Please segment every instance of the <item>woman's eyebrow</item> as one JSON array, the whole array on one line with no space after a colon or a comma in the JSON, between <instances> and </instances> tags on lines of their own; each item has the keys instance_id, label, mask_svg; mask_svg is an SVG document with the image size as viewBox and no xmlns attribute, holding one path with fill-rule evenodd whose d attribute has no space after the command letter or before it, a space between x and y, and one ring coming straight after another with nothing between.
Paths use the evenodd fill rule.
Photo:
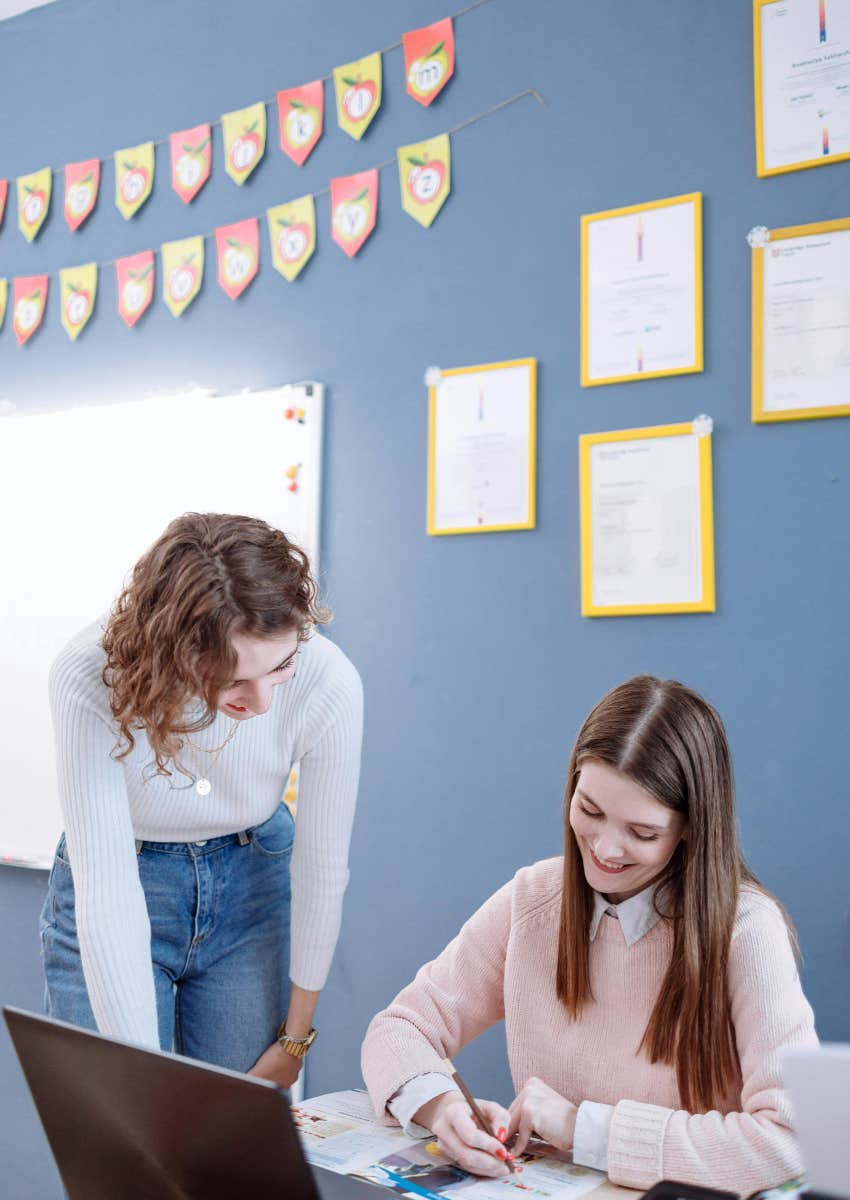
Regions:
<instances>
[{"instance_id":1,"label":"woman's eyebrow","mask_svg":"<svg viewBox=\"0 0 850 1200\"><path fill-rule=\"evenodd\" d=\"M270 674L281 666L286 664L298 654L298 647L293 650L273 668L266 674ZM244 679L236 679L225 684L225 687L229 688L248 681Z\"/></svg>"},{"instance_id":2,"label":"woman's eyebrow","mask_svg":"<svg viewBox=\"0 0 850 1200\"><path fill-rule=\"evenodd\" d=\"M669 825L662 825L639 821L629 821L628 824L644 828L656 830L664 832L669 830ZM588 802L601 811L604 811L599 804L588 795L581 787L576 789L579 796L584 800Z\"/></svg>"}]
</instances>

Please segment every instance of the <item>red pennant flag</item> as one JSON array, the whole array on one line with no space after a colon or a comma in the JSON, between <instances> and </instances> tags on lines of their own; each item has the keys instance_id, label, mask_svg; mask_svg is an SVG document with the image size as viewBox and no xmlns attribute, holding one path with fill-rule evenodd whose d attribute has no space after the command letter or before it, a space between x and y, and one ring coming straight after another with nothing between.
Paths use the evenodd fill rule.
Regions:
<instances>
[{"instance_id":1,"label":"red pennant flag","mask_svg":"<svg viewBox=\"0 0 850 1200\"><path fill-rule=\"evenodd\" d=\"M186 130L170 134L171 170L172 188L186 204L190 203L209 179L211 170L211 133L209 124L205 124Z\"/></svg>"},{"instance_id":2,"label":"red pennant flag","mask_svg":"<svg viewBox=\"0 0 850 1200\"><path fill-rule=\"evenodd\" d=\"M449 17L422 28L403 34L403 42L407 91L415 100L427 107L442 90L454 72L455 60L455 46L452 19Z\"/></svg>"},{"instance_id":3,"label":"red pennant flag","mask_svg":"<svg viewBox=\"0 0 850 1200\"><path fill-rule=\"evenodd\" d=\"M45 309L48 287L48 277L46 274L32 277L17 277L14 281L13 304L13 328L19 345L23 345L38 328L42 321Z\"/></svg>"},{"instance_id":4,"label":"red pennant flag","mask_svg":"<svg viewBox=\"0 0 850 1200\"><path fill-rule=\"evenodd\" d=\"M323 129L324 95L323 81L319 80L299 87L280 91L277 96L280 144L282 150L299 166L303 165L322 135Z\"/></svg>"},{"instance_id":5,"label":"red pennant flag","mask_svg":"<svg viewBox=\"0 0 850 1200\"><path fill-rule=\"evenodd\" d=\"M256 218L251 218L217 229L215 233L218 259L218 282L230 299L236 299L247 287L257 274L259 247L258 222Z\"/></svg>"},{"instance_id":6,"label":"red pennant flag","mask_svg":"<svg viewBox=\"0 0 850 1200\"><path fill-rule=\"evenodd\" d=\"M150 305L153 297L155 278L154 253L148 250L115 261L119 314L129 327L133 327Z\"/></svg>"},{"instance_id":7,"label":"red pennant flag","mask_svg":"<svg viewBox=\"0 0 850 1200\"><path fill-rule=\"evenodd\" d=\"M376 168L359 173L331 180L332 237L350 258L356 255L375 227L378 201L378 172Z\"/></svg>"},{"instance_id":8,"label":"red pennant flag","mask_svg":"<svg viewBox=\"0 0 850 1200\"><path fill-rule=\"evenodd\" d=\"M70 229L75 232L93 211L98 196L101 164L98 158L65 166L64 215Z\"/></svg>"},{"instance_id":9,"label":"red pennant flag","mask_svg":"<svg viewBox=\"0 0 850 1200\"><path fill-rule=\"evenodd\" d=\"M0 228L2 225L8 192L8 180L0 180Z\"/></svg>"}]
</instances>

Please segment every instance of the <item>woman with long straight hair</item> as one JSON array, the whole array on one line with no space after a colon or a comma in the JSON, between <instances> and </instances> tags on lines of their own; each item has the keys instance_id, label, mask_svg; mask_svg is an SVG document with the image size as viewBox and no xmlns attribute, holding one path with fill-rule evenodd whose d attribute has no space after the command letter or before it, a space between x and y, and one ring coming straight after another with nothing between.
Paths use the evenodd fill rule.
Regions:
<instances>
[{"instance_id":1,"label":"woman with long straight hair","mask_svg":"<svg viewBox=\"0 0 850 1200\"><path fill-rule=\"evenodd\" d=\"M49 880L41 927L48 1014L139 1044L162 1048L292 1085L314 1037L313 1015L338 937L359 771L363 693L357 672L341 650L315 631L330 615L321 605L306 555L281 532L256 518L216 514L187 514L175 520L138 562L106 622L95 622L72 640L53 665L50 682L60 796L65 825ZM283 795L292 765L299 765L297 834Z\"/></svg>"},{"instance_id":2,"label":"woman with long straight hair","mask_svg":"<svg viewBox=\"0 0 850 1200\"><path fill-rule=\"evenodd\" d=\"M705 700L679 683L641 675L615 688L588 714L573 749L566 783L564 855L522 869L472 916L454 940L370 1023L362 1053L364 1075L379 1117L434 1132L445 1154L478 1175L505 1176L507 1158L521 1154L533 1133L566 1152L578 1163L606 1171L613 1182L643 1189L664 1178L746 1193L786 1181L802 1172L778 1061L782 1047L817 1044L812 1013L797 976L795 934L783 909L751 873L738 846L730 756L721 718ZM516 1097L508 1109L483 1101L496 1138L478 1130L443 1061L489 1026L503 1018Z\"/></svg>"}]
</instances>

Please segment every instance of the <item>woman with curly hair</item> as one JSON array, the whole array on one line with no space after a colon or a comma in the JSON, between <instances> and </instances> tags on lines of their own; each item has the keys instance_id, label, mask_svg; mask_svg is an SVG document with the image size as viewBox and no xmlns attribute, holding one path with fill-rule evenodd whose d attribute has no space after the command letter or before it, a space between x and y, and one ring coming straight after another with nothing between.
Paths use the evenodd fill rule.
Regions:
<instances>
[{"instance_id":1,"label":"woman with curly hair","mask_svg":"<svg viewBox=\"0 0 850 1200\"><path fill-rule=\"evenodd\" d=\"M359 772L363 694L357 672L341 650L314 630L327 619L304 552L266 522L241 516L186 514L173 522L138 562L105 624L97 622L74 637L55 662L49 679L64 830L52 869L40 925L49 1015L141 1045L159 1047L291 1085L313 1038L313 1016L338 938ZM298 831L282 798L292 764L299 764Z\"/></svg>"}]
</instances>

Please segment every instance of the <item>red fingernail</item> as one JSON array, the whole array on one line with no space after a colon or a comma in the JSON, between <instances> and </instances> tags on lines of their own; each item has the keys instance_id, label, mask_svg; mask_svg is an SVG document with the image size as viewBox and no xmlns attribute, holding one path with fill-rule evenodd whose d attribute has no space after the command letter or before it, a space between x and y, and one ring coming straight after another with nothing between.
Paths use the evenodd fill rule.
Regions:
<instances>
[{"instance_id":1,"label":"red fingernail","mask_svg":"<svg viewBox=\"0 0 850 1200\"><path fill-rule=\"evenodd\" d=\"M502 1147L495 1152L495 1156L505 1161L508 1157L507 1151L505 1151Z\"/></svg>"},{"instance_id":2,"label":"red fingernail","mask_svg":"<svg viewBox=\"0 0 850 1200\"><path fill-rule=\"evenodd\" d=\"M505 1127L500 1127L497 1132L497 1136L500 1141L505 1141L507 1136L507 1131Z\"/></svg>"}]
</instances>

